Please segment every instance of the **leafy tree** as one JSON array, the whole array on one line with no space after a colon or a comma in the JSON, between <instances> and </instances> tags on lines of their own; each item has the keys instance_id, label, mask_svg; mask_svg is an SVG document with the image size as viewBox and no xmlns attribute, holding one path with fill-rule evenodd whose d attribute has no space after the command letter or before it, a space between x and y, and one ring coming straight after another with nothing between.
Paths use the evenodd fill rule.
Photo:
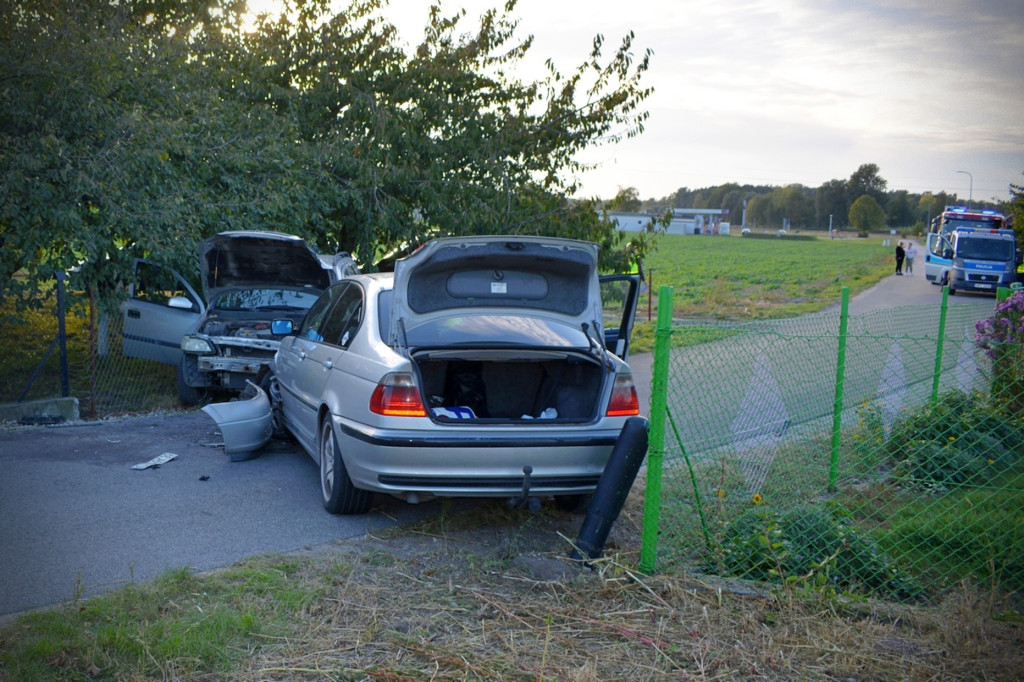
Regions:
<instances>
[{"instance_id":1,"label":"leafy tree","mask_svg":"<svg viewBox=\"0 0 1024 682\"><path fill-rule=\"evenodd\" d=\"M734 224L738 224L742 221L744 201L748 201L756 195L771 192L772 188L764 186L739 185L735 183L692 190L684 187L667 197L662 201L676 208L700 208L727 209L730 221ZM748 209L748 221L752 219Z\"/></svg>"},{"instance_id":2,"label":"leafy tree","mask_svg":"<svg viewBox=\"0 0 1024 682\"><path fill-rule=\"evenodd\" d=\"M723 209L729 212L725 218L735 224L742 220L742 204L746 194L743 188L736 183L729 183L709 188L704 208Z\"/></svg>"},{"instance_id":3,"label":"leafy tree","mask_svg":"<svg viewBox=\"0 0 1024 682\"><path fill-rule=\"evenodd\" d=\"M1024 245L1024 185L1019 185L1011 183L1009 189L1010 189L1011 199L1008 210L1008 216L1012 222L1012 226L1015 232L1018 246Z\"/></svg>"},{"instance_id":4,"label":"leafy tree","mask_svg":"<svg viewBox=\"0 0 1024 682\"><path fill-rule=\"evenodd\" d=\"M624 188L620 187L617 195L610 203L610 208L617 211L628 212L640 212L642 204L640 199L638 190L634 187Z\"/></svg>"},{"instance_id":5,"label":"leafy tree","mask_svg":"<svg viewBox=\"0 0 1024 682\"><path fill-rule=\"evenodd\" d=\"M788 221L789 226L793 228L808 227L813 219L813 202L805 188L797 183L774 190L771 196L772 211L775 222L781 225Z\"/></svg>"},{"instance_id":6,"label":"leafy tree","mask_svg":"<svg viewBox=\"0 0 1024 682\"><path fill-rule=\"evenodd\" d=\"M892 227L904 227L913 225L915 221L915 210L910 201L909 194L906 190L899 190L890 194L887 202L885 211L887 218L887 224Z\"/></svg>"},{"instance_id":7,"label":"leafy tree","mask_svg":"<svg viewBox=\"0 0 1024 682\"><path fill-rule=\"evenodd\" d=\"M875 199L868 195L863 195L852 203L849 213L849 222L858 232L858 236L867 237L872 230L878 230L884 227L886 219L885 212Z\"/></svg>"},{"instance_id":8,"label":"leafy tree","mask_svg":"<svg viewBox=\"0 0 1024 682\"><path fill-rule=\"evenodd\" d=\"M828 227L830 217L832 218L831 225L837 229L846 226L850 203L847 198L845 180L834 179L826 182L817 189L816 196L816 209L818 225Z\"/></svg>"},{"instance_id":9,"label":"leafy tree","mask_svg":"<svg viewBox=\"0 0 1024 682\"><path fill-rule=\"evenodd\" d=\"M930 221L942 213L945 206L949 203L948 198L944 193L936 194L926 193L919 198L917 208L918 218L924 222L926 226L930 228Z\"/></svg>"},{"instance_id":10,"label":"leafy tree","mask_svg":"<svg viewBox=\"0 0 1024 682\"><path fill-rule=\"evenodd\" d=\"M224 3L222 13L205 11L199 3L89 2L67 4L38 0L0 14L0 73L11 98L0 114L4 176L0 182L0 234L4 243L0 287L35 290L57 272L86 262L86 273L107 293L126 277L132 256L154 255L179 267L195 267L195 243L202 236L221 229L273 227L295 223L296 207L311 191L302 180L302 150L295 142L296 126L268 106L252 102L249 90L237 86L250 80L227 55L237 48L230 36L238 36L239 3ZM13 282L9 277L19 269L27 275Z\"/></svg>"},{"instance_id":11,"label":"leafy tree","mask_svg":"<svg viewBox=\"0 0 1024 682\"><path fill-rule=\"evenodd\" d=\"M672 208L695 208L693 201L695 192L686 187L680 187L672 196L673 199Z\"/></svg>"},{"instance_id":12,"label":"leafy tree","mask_svg":"<svg viewBox=\"0 0 1024 682\"><path fill-rule=\"evenodd\" d=\"M580 65L564 75L549 62L547 77L526 83L510 75L531 46L531 38L517 38L513 0L467 27L464 11L449 16L433 6L422 40L409 54L398 44L396 31L380 16L381 0L356 0L339 12L326 0L287 3L283 15L263 17L252 30L242 28L244 3L236 0L77 2L26 0L13 9L0 10L0 73L8 103L0 112L0 244L0 287L21 269L20 285L36 289L56 271L82 262L111 264L92 269L109 283L124 279L131 255L152 256L179 266L194 266L196 241L222 229L276 229L301 235L322 250L349 249L370 269L382 257L436 235L484 233L556 234L600 242L604 267L619 267L648 248L649 235L622 236L598 215L594 201L570 201L585 165L575 159L581 149L641 134L647 114L641 106L652 91L641 84L651 53L634 56L632 33L607 54L601 35Z\"/></svg>"},{"instance_id":13,"label":"leafy tree","mask_svg":"<svg viewBox=\"0 0 1024 682\"><path fill-rule=\"evenodd\" d=\"M759 194L748 200L747 213L747 219L749 224L757 226L766 227L772 224L772 215L771 196L768 194Z\"/></svg>"},{"instance_id":14,"label":"leafy tree","mask_svg":"<svg viewBox=\"0 0 1024 682\"><path fill-rule=\"evenodd\" d=\"M847 182L846 195L851 204L858 198L864 195L868 195L880 205L885 202L885 195L887 183L879 174L879 167L873 163L868 163L860 166L851 176Z\"/></svg>"}]
</instances>

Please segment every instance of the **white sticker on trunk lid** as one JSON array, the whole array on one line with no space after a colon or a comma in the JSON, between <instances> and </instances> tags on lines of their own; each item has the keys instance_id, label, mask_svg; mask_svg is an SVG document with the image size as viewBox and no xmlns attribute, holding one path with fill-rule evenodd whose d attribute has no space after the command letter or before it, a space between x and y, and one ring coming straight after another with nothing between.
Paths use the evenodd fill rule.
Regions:
<instances>
[{"instance_id":1,"label":"white sticker on trunk lid","mask_svg":"<svg viewBox=\"0 0 1024 682\"><path fill-rule=\"evenodd\" d=\"M507 294L507 282L491 282L491 294Z\"/></svg>"}]
</instances>

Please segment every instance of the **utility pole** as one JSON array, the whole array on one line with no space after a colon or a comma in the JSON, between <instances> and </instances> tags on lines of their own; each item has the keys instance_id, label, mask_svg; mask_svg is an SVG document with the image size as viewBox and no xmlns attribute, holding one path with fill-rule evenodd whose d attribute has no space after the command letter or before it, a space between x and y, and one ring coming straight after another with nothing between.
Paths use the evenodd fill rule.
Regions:
<instances>
[{"instance_id":1,"label":"utility pole","mask_svg":"<svg viewBox=\"0 0 1024 682\"><path fill-rule=\"evenodd\" d=\"M959 170L955 173L963 174L967 174L969 177L969 196L968 209L972 208L973 184L973 175L967 171Z\"/></svg>"}]
</instances>

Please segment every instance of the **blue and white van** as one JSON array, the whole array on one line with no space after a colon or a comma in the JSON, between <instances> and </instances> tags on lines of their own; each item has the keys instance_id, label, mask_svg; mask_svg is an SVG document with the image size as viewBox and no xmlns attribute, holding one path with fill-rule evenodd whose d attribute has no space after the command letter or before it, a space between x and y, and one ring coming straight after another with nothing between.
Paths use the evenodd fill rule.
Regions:
<instances>
[{"instance_id":1,"label":"blue and white van","mask_svg":"<svg viewBox=\"0 0 1024 682\"><path fill-rule=\"evenodd\" d=\"M941 238L942 260L947 263L938 283L949 286L950 296L960 291L995 294L997 287L1008 287L1017 281L1017 269L1022 260L1021 249L1017 248L1014 230L1004 229L965 228L956 229L949 236L933 235ZM932 247L929 243L929 253Z\"/></svg>"}]
</instances>

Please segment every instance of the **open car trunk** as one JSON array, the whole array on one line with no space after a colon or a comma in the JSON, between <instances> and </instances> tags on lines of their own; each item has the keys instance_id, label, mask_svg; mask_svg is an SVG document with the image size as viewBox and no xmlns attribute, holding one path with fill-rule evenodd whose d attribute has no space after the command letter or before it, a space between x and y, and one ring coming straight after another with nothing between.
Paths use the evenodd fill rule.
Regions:
<instances>
[{"instance_id":1,"label":"open car trunk","mask_svg":"<svg viewBox=\"0 0 1024 682\"><path fill-rule=\"evenodd\" d=\"M530 422L537 420L561 423L585 423L597 419L603 383L610 375L593 357L573 352L533 351L461 351L420 352L412 356L419 371L424 401L433 418L440 421L492 420Z\"/></svg>"}]
</instances>

